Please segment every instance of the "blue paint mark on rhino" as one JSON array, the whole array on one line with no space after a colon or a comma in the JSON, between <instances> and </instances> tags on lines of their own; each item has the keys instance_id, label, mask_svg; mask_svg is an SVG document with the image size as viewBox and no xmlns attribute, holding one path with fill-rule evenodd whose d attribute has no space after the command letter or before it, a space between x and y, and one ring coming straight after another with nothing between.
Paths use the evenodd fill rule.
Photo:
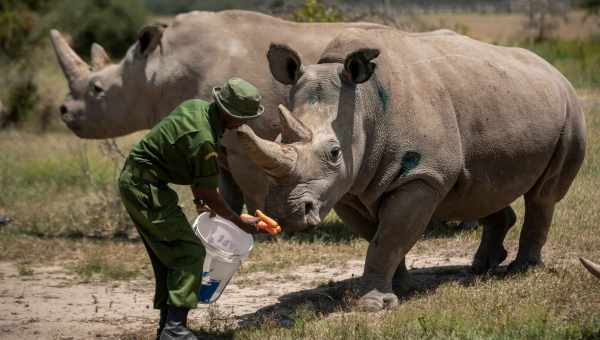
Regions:
<instances>
[{"instance_id":1,"label":"blue paint mark on rhino","mask_svg":"<svg viewBox=\"0 0 600 340\"><path fill-rule=\"evenodd\" d=\"M404 154L402 160L400 172L400 176L405 176L413 169L417 167L421 159L421 155L417 152L413 151L409 151Z\"/></svg>"},{"instance_id":2,"label":"blue paint mark on rhino","mask_svg":"<svg viewBox=\"0 0 600 340\"><path fill-rule=\"evenodd\" d=\"M377 93L383 108L384 112L387 111L389 100L389 96L384 87L378 81L376 82L377 86Z\"/></svg>"}]
</instances>

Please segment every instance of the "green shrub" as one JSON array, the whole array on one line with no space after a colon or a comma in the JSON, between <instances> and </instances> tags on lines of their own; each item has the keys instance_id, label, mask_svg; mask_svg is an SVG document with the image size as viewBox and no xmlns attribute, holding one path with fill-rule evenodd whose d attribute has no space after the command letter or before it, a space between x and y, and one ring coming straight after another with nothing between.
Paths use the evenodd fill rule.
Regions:
<instances>
[{"instance_id":1,"label":"green shrub","mask_svg":"<svg viewBox=\"0 0 600 340\"><path fill-rule=\"evenodd\" d=\"M292 20L300 22L335 22L344 21L344 17L341 11L334 6L328 6L324 4L317 0L306 0L301 8L297 9L292 15Z\"/></svg>"},{"instance_id":2,"label":"green shrub","mask_svg":"<svg viewBox=\"0 0 600 340\"><path fill-rule=\"evenodd\" d=\"M113 57L122 57L129 47L135 40L141 27L145 24L147 13L142 0L93 0L89 1L71 0L63 0L48 20L47 25L56 27L72 35L73 47L80 55L89 56L91 44L98 41Z\"/></svg>"},{"instance_id":3,"label":"green shrub","mask_svg":"<svg viewBox=\"0 0 600 340\"><path fill-rule=\"evenodd\" d=\"M539 43L525 44L521 46L531 50L552 64L571 81L575 87L596 87L600 86L600 45L591 41L569 41L554 40Z\"/></svg>"},{"instance_id":4,"label":"green shrub","mask_svg":"<svg viewBox=\"0 0 600 340\"><path fill-rule=\"evenodd\" d=\"M33 34L40 28L41 17L56 0L0 0L0 56L14 59L29 51L33 45L39 43L38 35Z\"/></svg>"},{"instance_id":5,"label":"green shrub","mask_svg":"<svg viewBox=\"0 0 600 340\"><path fill-rule=\"evenodd\" d=\"M0 120L0 128L4 128L13 125L21 125L28 117L32 115L37 107L37 103L39 98L38 87L33 81L32 77L25 77L27 78L15 84L9 89L8 99L6 105L7 114Z\"/></svg>"}]
</instances>

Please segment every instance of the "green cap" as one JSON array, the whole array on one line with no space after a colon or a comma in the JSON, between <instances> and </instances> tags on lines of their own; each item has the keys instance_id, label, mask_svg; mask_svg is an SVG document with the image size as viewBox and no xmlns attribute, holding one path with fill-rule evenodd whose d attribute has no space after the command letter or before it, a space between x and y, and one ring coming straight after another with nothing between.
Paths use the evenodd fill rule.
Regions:
<instances>
[{"instance_id":1,"label":"green cap","mask_svg":"<svg viewBox=\"0 0 600 340\"><path fill-rule=\"evenodd\" d=\"M240 78L231 78L224 83L223 87L213 87L213 95L220 108L227 114L237 119L247 120L258 117L264 112L264 107L260 104L261 100L261 96L257 88L248 82Z\"/></svg>"}]
</instances>

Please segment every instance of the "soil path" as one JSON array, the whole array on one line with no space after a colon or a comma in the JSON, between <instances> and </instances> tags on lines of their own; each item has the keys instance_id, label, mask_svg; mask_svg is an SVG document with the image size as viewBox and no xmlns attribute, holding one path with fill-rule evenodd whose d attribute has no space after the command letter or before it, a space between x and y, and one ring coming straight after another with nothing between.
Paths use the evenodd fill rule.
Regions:
<instances>
[{"instance_id":1,"label":"soil path","mask_svg":"<svg viewBox=\"0 0 600 340\"><path fill-rule=\"evenodd\" d=\"M0 339L84 339L97 338L117 339L128 333L146 329L148 335L155 327L157 312L152 309L153 283L147 280L107 283L83 283L60 266L34 267L32 275L20 275L14 263L0 261ZM212 308L212 314L216 312L237 324L248 321L263 311L272 312L275 307L282 306L286 296L293 298L303 294L313 294L320 289L319 284L330 282L356 281L362 272L363 261L353 260L340 267L306 266L294 269L293 273L266 274L261 272L235 277L221 298ZM427 274L428 267L436 267L437 273L428 273L438 277L442 268L461 268L469 263L469 259L419 255L418 259L408 257L409 268L418 267L414 274ZM192 314L194 325L206 321L208 307L203 305ZM464 276L460 270L453 270L454 275Z\"/></svg>"}]
</instances>

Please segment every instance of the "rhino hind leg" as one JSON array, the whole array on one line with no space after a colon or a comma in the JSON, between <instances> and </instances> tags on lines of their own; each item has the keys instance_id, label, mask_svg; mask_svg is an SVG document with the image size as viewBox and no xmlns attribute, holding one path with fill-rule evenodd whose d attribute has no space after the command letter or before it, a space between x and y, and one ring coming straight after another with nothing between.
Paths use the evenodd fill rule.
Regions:
<instances>
[{"instance_id":1,"label":"rhino hind leg","mask_svg":"<svg viewBox=\"0 0 600 340\"><path fill-rule=\"evenodd\" d=\"M484 225L482 239L479 247L474 257L472 268L473 273L478 274L482 274L496 267L506 259L507 253L503 245L503 242L507 233L516 221L516 214L512 208L509 206L499 211L480 220L483 225Z\"/></svg>"},{"instance_id":2,"label":"rhino hind leg","mask_svg":"<svg viewBox=\"0 0 600 340\"><path fill-rule=\"evenodd\" d=\"M551 224L555 206L555 202L540 202L536 200L531 200L525 197L525 216L519 242L519 250L516 258L508 267L509 272L520 272L525 271L532 267L543 265L541 250L546 241L548 232Z\"/></svg>"},{"instance_id":3,"label":"rhino hind leg","mask_svg":"<svg viewBox=\"0 0 600 340\"><path fill-rule=\"evenodd\" d=\"M585 155L585 127L583 116L578 108L568 107L568 116L551 159L545 171L531 190L524 195L525 203L525 216L519 242L519 248L516 258L509 266L509 271L514 272L523 271L533 266L543 265L541 250L546 241L556 203L565 196L581 166Z\"/></svg>"}]
</instances>

